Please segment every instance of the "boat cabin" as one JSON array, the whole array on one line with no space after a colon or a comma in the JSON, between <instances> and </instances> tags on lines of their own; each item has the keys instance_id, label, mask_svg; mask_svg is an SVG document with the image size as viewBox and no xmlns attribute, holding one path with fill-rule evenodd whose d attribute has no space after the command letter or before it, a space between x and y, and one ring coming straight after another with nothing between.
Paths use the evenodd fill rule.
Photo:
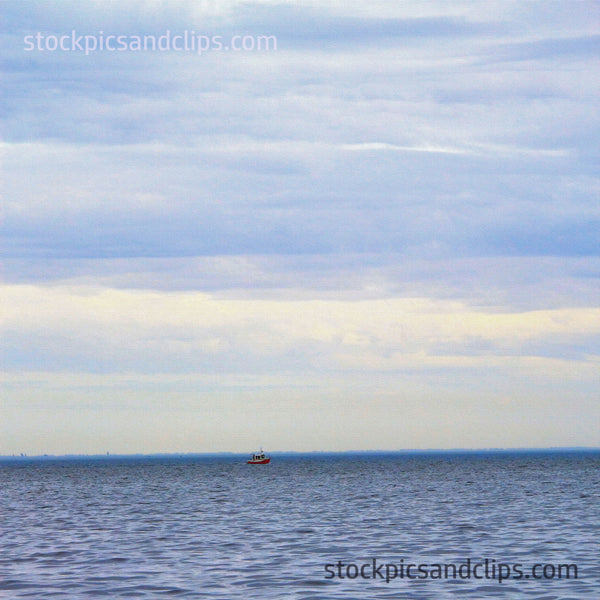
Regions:
<instances>
[{"instance_id":1,"label":"boat cabin","mask_svg":"<svg viewBox=\"0 0 600 600\"><path fill-rule=\"evenodd\" d=\"M250 459L246 462L249 464L268 464L270 461L270 457L267 456L262 449L260 451L255 453L251 454Z\"/></svg>"}]
</instances>

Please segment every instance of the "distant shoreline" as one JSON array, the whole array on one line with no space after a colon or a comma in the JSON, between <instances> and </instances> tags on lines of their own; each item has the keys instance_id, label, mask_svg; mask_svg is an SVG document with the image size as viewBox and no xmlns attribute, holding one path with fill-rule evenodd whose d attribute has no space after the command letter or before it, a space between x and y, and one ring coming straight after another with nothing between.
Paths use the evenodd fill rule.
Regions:
<instances>
[{"instance_id":1,"label":"distant shoreline","mask_svg":"<svg viewBox=\"0 0 600 600\"><path fill-rule=\"evenodd\" d=\"M359 457L432 456L456 456L531 455L580 454L600 454L600 447L550 447L548 448L495 448L473 449L435 449L375 450L323 451L279 451L268 452L271 456L281 458L339 458L355 456ZM108 461L112 460L167 459L236 459L247 456L248 452L216 452L178 453L87 454L55 454L33 455L22 454L16 455L0 455L0 461L4 462L21 461L69 460L101 460Z\"/></svg>"}]
</instances>

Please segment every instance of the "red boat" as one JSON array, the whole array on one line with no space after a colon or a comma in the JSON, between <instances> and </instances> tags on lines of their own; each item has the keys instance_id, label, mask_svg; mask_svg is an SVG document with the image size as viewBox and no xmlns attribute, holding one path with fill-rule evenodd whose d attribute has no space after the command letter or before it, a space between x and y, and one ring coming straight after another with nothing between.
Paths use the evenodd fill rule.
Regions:
<instances>
[{"instance_id":1,"label":"red boat","mask_svg":"<svg viewBox=\"0 0 600 600\"><path fill-rule=\"evenodd\" d=\"M247 462L247 464L269 464L270 460L270 457L266 456L262 449L257 453L253 453L250 458Z\"/></svg>"}]
</instances>

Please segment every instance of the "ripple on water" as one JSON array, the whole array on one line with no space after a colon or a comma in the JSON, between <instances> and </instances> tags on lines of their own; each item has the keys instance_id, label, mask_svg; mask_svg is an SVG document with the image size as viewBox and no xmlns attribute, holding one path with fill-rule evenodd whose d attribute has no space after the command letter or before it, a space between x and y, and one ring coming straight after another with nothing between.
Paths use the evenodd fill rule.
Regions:
<instances>
[{"instance_id":1,"label":"ripple on water","mask_svg":"<svg viewBox=\"0 0 600 600\"><path fill-rule=\"evenodd\" d=\"M360 598L444 599L519 598L542 600L600 598L600 580L595 570L598 534L597 502L600 495L599 456L575 457L456 458L399 456L362 459L281 459L260 472L228 460L193 460L65 461L60 464L31 462L27 467L0 466L2 513L3 552L0 556L0 591L11 599L104 597L246 599L330 600ZM463 561L470 557L531 565L536 562L577 563L586 576L576 580L524 581L408 581L326 580L324 564L370 560L436 563Z\"/></svg>"}]
</instances>

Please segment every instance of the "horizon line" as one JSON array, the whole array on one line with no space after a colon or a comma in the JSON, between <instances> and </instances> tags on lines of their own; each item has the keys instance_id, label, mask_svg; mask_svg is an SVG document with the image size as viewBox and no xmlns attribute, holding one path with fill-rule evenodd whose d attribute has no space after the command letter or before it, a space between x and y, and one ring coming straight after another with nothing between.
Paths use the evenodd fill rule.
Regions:
<instances>
[{"instance_id":1,"label":"horizon line","mask_svg":"<svg viewBox=\"0 0 600 600\"><path fill-rule=\"evenodd\" d=\"M384 450L380 449L354 450L317 450L307 451L285 450L268 452L272 456L304 455L308 456L317 455L379 455L410 454L414 455L421 454L447 454L458 453L462 454L489 453L507 453L574 452L578 451L591 452L600 452L600 446L556 446L554 447L498 447L476 448L444 448ZM0 460L11 459L94 458L138 458L142 457L153 458L214 457L228 457L247 456L249 452L229 451L220 451L218 452L149 452L127 453L95 453L91 454L81 453L51 454L47 453L31 455L24 453L5 455L0 455Z\"/></svg>"}]
</instances>

